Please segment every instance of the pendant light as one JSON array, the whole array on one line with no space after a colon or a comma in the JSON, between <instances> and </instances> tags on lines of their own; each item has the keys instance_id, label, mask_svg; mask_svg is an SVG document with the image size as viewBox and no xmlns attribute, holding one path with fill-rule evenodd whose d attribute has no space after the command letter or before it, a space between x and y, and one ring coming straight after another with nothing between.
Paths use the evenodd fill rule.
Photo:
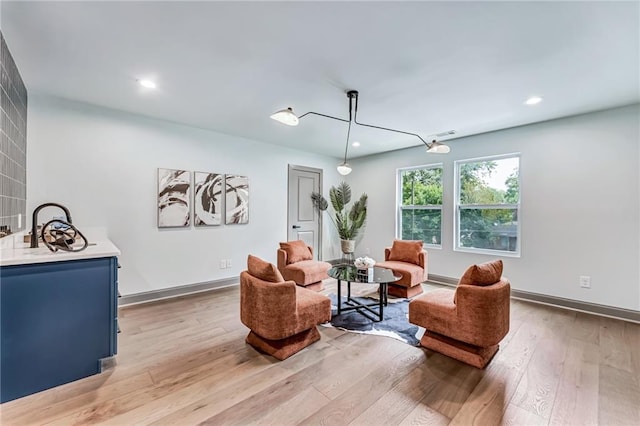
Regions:
<instances>
[{"instance_id":1,"label":"pendant light","mask_svg":"<svg viewBox=\"0 0 640 426\"><path fill-rule=\"evenodd\" d=\"M350 166L347 162L347 155L349 144L349 140L351 125L351 121L350 119L348 126L347 138L346 142L345 149L344 159L342 163L337 166L337 169L338 173L344 176L348 175L352 172L352 168ZM351 115L351 102L350 104L350 117Z\"/></svg>"},{"instance_id":2,"label":"pendant light","mask_svg":"<svg viewBox=\"0 0 640 426\"><path fill-rule=\"evenodd\" d=\"M435 140L432 141L432 142L426 151L426 152L430 153L445 154L450 152L450 147L444 144L440 143Z\"/></svg>"},{"instance_id":3,"label":"pendant light","mask_svg":"<svg viewBox=\"0 0 640 426\"><path fill-rule=\"evenodd\" d=\"M349 120L311 111L300 116L296 116L291 107L278 111L270 116L273 119L287 125L294 126L298 125L300 119L310 114L332 119L348 123L348 128L344 159L337 169L341 175L348 175L353 170L347 162L347 155L351 125L353 123L357 125L367 127L409 135L417 137L427 148L426 153L445 154L450 152L450 147L433 139L430 144L417 134L410 132L368 124L357 122L358 98L359 92L355 90L348 90L346 93L349 100ZM445 134L451 134L454 132L450 131Z\"/></svg>"},{"instance_id":4,"label":"pendant light","mask_svg":"<svg viewBox=\"0 0 640 426\"><path fill-rule=\"evenodd\" d=\"M283 124L291 126L298 126L299 121L298 117L294 113L291 107L278 111L269 117Z\"/></svg>"},{"instance_id":5,"label":"pendant light","mask_svg":"<svg viewBox=\"0 0 640 426\"><path fill-rule=\"evenodd\" d=\"M351 173L352 169L348 163L344 162L337 166L337 169L338 173L344 176L345 176Z\"/></svg>"}]
</instances>

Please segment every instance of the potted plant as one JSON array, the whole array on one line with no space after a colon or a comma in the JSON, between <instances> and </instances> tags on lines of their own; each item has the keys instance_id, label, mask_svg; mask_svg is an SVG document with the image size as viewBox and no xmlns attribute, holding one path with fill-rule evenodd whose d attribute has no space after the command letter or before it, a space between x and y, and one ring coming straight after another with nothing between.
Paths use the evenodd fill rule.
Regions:
<instances>
[{"instance_id":1,"label":"potted plant","mask_svg":"<svg viewBox=\"0 0 640 426\"><path fill-rule=\"evenodd\" d=\"M363 193L359 199L348 208L348 205L351 201L351 188L346 182L342 182L336 187L332 186L329 192L330 201L335 213L335 217L329 216L336 229L341 240L341 246L342 252L346 254L353 253L355 249L355 240L365 223L367 211L367 195ZM321 214L328 209L328 203L322 194L315 192L310 195L314 206Z\"/></svg>"}]
</instances>

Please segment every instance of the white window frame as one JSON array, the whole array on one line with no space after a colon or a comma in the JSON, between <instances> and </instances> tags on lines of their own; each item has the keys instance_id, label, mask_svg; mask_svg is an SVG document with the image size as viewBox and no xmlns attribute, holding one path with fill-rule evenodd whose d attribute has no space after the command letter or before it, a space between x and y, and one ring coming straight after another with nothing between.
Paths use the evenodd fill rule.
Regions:
<instances>
[{"instance_id":1,"label":"white window frame","mask_svg":"<svg viewBox=\"0 0 640 426\"><path fill-rule=\"evenodd\" d=\"M402 239L402 209L421 210L440 210L441 218L440 240L440 244L434 244L426 242L423 242L425 247L436 249L442 249L442 240L443 235L442 231L443 225L443 218L442 209L443 205L407 206L402 207L402 173L407 171L423 169L433 169L438 168L442 169L442 176L444 180L444 163L435 163L431 164L401 168L396 169L396 191L397 195L396 204L396 230L395 234L397 239ZM444 198L444 182L442 182L443 196Z\"/></svg>"},{"instance_id":2,"label":"white window frame","mask_svg":"<svg viewBox=\"0 0 640 426\"><path fill-rule=\"evenodd\" d=\"M511 153L505 154L474 158L454 161L454 177L455 181L454 190L454 229L453 231L454 251L490 255L494 256L498 255L508 257L521 257L521 231L522 227L521 204L522 197L521 174L521 153ZM490 204L486 205L470 204L461 205L460 202L461 189L460 168L461 164L498 160L518 157L518 176L519 202L516 204ZM460 212L464 209L516 209L518 221L516 239L516 250L512 251L485 249L460 246Z\"/></svg>"}]
</instances>

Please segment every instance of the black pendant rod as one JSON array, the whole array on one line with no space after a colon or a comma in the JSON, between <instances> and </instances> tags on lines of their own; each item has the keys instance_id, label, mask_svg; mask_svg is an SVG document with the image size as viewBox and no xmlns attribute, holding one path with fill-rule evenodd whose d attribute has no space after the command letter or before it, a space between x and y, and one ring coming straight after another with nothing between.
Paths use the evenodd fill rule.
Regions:
<instances>
[{"instance_id":1,"label":"black pendant rod","mask_svg":"<svg viewBox=\"0 0 640 426\"><path fill-rule=\"evenodd\" d=\"M352 120L353 103L352 98L353 97L349 96L349 117L348 130L347 137L345 145L344 164L346 164L347 159L347 155L349 143L350 132Z\"/></svg>"},{"instance_id":2,"label":"black pendant rod","mask_svg":"<svg viewBox=\"0 0 640 426\"><path fill-rule=\"evenodd\" d=\"M348 127L347 140L345 146L344 163L346 163L347 159L347 154L349 143L349 138L351 126L351 120L348 125Z\"/></svg>"},{"instance_id":3,"label":"black pendant rod","mask_svg":"<svg viewBox=\"0 0 640 426\"><path fill-rule=\"evenodd\" d=\"M377 129L399 133L404 134L410 135L414 136L418 138L429 148L430 146L422 137L417 134L409 132L378 126L357 122L358 100L358 92L356 90L347 92L351 104L351 99L355 97L355 106L354 119L354 123L358 125Z\"/></svg>"},{"instance_id":4,"label":"black pendant rod","mask_svg":"<svg viewBox=\"0 0 640 426\"><path fill-rule=\"evenodd\" d=\"M403 134L414 136L421 140L427 148L431 148L432 145L425 141L420 135L413 133L390 128L363 123L357 121L358 99L359 92L355 90L350 90L346 92L349 99L349 119L344 119L324 114L311 111L301 115L297 118L302 118L308 115L316 115L348 123L349 125L347 139L347 145L345 148L345 163L346 160L351 123L365 127L373 128ZM355 99L355 105L353 104Z\"/></svg>"},{"instance_id":5,"label":"black pendant rod","mask_svg":"<svg viewBox=\"0 0 640 426\"><path fill-rule=\"evenodd\" d=\"M304 117L310 114L321 116L326 118L330 118L336 120L338 120L344 122L349 122L352 120L348 120L332 116L319 113L315 112L308 112L298 117L299 119Z\"/></svg>"}]
</instances>

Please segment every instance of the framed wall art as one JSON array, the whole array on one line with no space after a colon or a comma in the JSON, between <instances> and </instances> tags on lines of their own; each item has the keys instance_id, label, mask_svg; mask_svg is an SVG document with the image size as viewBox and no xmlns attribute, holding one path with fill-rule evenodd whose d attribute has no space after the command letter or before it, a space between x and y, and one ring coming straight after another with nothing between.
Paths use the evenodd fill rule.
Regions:
<instances>
[{"instance_id":1,"label":"framed wall art","mask_svg":"<svg viewBox=\"0 0 640 426\"><path fill-rule=\"evenodd\" d=\"M203 172L194 172L194 226L203 226L220 225L222 220L222 203L224 175L222 174Z\"/></svg>"},{"instance_id":2,"label":"framed wall art","mask_svg":"<svg viewBox=\"0 0 640 426\"><path fill-rule=\"evenodd\" d=\"M231 175L226 175L225 186L226 224L246 224L249 220L249 184L247 176Z\"/></svg>"},{"instance_id":3,"label":"framed wall art","mask_svg":"<svg viewBox=\"0 0 640 426\"><path fill-rule=\"evenodd\" d=\"M173 227L188 227L190 224L190 205L191 175L190 171L171 169L158 168L158 228Z\"/></svg>"}]
</instances>

